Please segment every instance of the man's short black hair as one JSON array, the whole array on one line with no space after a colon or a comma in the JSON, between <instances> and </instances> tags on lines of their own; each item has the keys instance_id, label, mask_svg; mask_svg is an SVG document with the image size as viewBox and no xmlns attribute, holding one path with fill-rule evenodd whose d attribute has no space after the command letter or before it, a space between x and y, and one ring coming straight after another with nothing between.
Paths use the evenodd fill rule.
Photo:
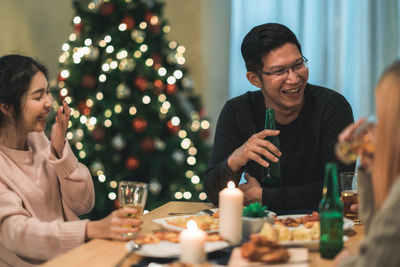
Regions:
<instances>
[{"instance_id":1,"label":"man's short black hair","mask_svg":"<svg viewBox=\"0 0 400 267\"><path fill-rule=\"evenodd\" d=\"M262 69L263 65L262 61L262 57L266 55L272 50L281 46L287 43L291 43L295 44L301 54L301 47L294 33L290 29L285 26L281 24L275 23L268 23L257 26L250 30L244 38L241 47L241 52L244 59L246 65L247 71L257 71Z\"/></svg>"}]
</instances>

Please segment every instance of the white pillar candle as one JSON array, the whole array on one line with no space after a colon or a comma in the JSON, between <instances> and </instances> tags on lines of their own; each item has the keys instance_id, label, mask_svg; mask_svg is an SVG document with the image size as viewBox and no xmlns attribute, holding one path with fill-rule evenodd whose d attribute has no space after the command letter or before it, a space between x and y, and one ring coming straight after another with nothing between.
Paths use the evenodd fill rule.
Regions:
<instances>
[{"instance_id":1,"label":"white pillar candle","mask_svg":"<svg viewBox=\"0 0 400 267\"><path fill-rule=\"evenodd\" d=\"M182 231L179 236L180 246L181 244L181 250L180 261L187 263L203 263L206 259L205 252L204 248L207 234L205 232L198 228L196 222L193 220L189 220L187 224L187 230Z\"/></svg>"},{"instance_id":2,"label":"white pillar candle","mask_svg":"<svg viewBox=\"0 0 400 267\"><path fill-rule=\"evenodd\" d=\"M219 232L222 237L226 240L232 244L239 244L242 239L242 215L244 195L240 189L236 188L234 182L230 181L227 186L228 187L219 192L219 209L220 213L219 222Z\"/></svg>"}]
</instances>

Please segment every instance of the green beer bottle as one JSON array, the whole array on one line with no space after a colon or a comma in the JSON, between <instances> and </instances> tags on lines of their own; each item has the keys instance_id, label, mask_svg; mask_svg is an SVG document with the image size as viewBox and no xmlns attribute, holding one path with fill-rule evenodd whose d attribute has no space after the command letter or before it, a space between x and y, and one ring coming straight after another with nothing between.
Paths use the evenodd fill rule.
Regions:
<instances>
[{"instance_id":1,"label":"green beer bottle","mask_svg":"<svg viewBox=\"0 0 400 267\"><path fill-rule=\"evenodd\" d=\"M263 167L262 178L262 182L265 184L274 185L278 185L280 181L281 177L280 166L280 161L276 162L273 162L265 158L264 159L268 161L269 165L269 167ZM265 125L265 129L277 130L276 129L274 111L272 108L267 108L266 111ZM277 147L279 150L280 146L280 141L278 136L268 136L264 139L267 140Z\"/></svg>"},{"instance_id":2,"label":"green beer bottle","mask_svg":"<svg viewBox=\"0 0 400 267\"><path fill-rule=\"evenodd\" d=\"M321 257L331 259L335 257L343 248L343 205L339 197L338 185L337 168L336 163L326 163L325 168L325 172L323 192L322 198L319 206L320 220L320 248L319 248Z\"/></svg>"}]
</instances>

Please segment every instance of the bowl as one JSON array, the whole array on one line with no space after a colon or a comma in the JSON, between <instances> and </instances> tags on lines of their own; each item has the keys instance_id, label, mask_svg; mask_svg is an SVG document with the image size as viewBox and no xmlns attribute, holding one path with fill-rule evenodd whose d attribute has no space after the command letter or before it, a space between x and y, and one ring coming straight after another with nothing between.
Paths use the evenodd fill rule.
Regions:
<instances>
[{"instance_id":1,"label":"bowl","mask_svg":"<svg viewBox=\"0 0 400 267\"><path fill-rule=\"evenodd\" d=\"M275 213L269 211L266 217L253 218L251 217L242 217L242 233L244 238L249 238L251 234L258 233L260 232L265 222L268 222L272 224L274 221Z\"/></svg>"}]
</instances>

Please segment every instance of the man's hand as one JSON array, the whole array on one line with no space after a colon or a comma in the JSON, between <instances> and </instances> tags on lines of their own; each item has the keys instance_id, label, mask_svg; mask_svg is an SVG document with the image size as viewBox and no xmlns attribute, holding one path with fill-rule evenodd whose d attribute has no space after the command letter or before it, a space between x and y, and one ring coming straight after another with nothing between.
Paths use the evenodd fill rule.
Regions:
<instances>
[{"instance_id":1,"label":"man's hand","mask_svg":"<svg viewBox=\"0 0 400 267\"><path fill-rule=\"evenodd\" d=\"M274 162L279 162L277 156L280 157L281 153L278 148L268 141L264 139L268 136L275 136L279 134L279 130L264 130L260 132L253 135L241 146L234 151L229 157L227 162L229 167L232 171L237 173L241 167L246 165L249 160L252 160L258 163L262 166L267 167L269 166L268 162L261 157L263 156Z\"/></svg>"},{"instance_id":2,"label":"man's hand","mask_svg":"<svg viewBox=\"0 0 400 267\"><path fill-rule=\"evenodd\" d=\"M246 206L250 204L251 203L257 202L262 203L262 189L258 181L247 173L245 175L247 182L238 186L239 190L240 188L244 193L244 205Z\"/></svg>"}]
</instances>

